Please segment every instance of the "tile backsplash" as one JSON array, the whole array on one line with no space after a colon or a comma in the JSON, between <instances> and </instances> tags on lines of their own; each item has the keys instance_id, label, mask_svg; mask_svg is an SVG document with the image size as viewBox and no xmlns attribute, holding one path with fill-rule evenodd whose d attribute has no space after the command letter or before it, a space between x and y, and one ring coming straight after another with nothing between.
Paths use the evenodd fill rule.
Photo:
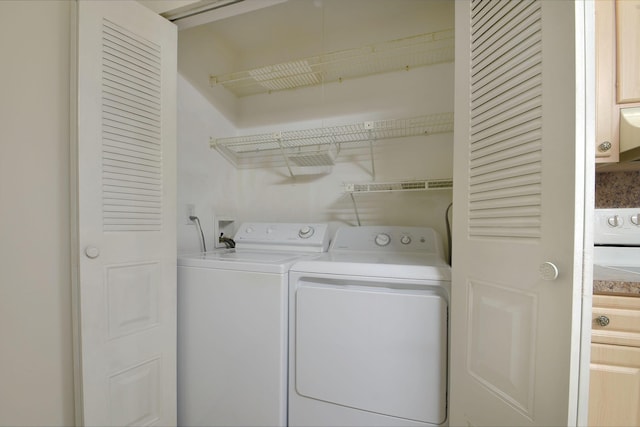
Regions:
<instances>
[{"instance_id":1,"label":"tile backsplash","mask_svg":"<svg viewBox=\"0 0 640 427\"><path fill-rule=\"evenodd\" d=\"M640 207L640 171L628 171L626 172L604 172L596 174L595 187L595 208L631 208Z\"/></svg>"}]
</instances>

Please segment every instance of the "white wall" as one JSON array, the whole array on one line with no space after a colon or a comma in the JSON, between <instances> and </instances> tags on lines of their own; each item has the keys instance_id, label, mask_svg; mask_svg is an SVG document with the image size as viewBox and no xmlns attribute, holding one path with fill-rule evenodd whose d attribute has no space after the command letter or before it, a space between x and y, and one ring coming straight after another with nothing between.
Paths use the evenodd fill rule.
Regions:
<instances>
[{"instance_id":1,"label":"white wall","mask_svg":"<svg viewBox=\"0 0 640 427\"><path fill-rule=\"evenodd\" d=\"M73 375L72 354L69 216L69 1L42 1L0 1L0 10L0 120L0 340L0 424L9 426L28 425L66 426L73 425Z\"/></svg>"},{"instance_id":2,"label":"white wall","mask_svg":"<svg viewBox=\"0 0 640 427\"><path fill-rule=\"evenodd\" d=\"M200 236L195 225L188 221L187 204L194 204L196 215L200 220L205 236L207 249L214 248L213 220L214 216L220 217L230 215L234 216L237 210L236 195L235 189L237 180L237 172L220 155L209 147L209 137L218 133L234 133L235 129L227 119L217 110L185 79L179 74L178 81L178 140L177 145L178 193L177 197L178 221L177 232L179 253L200 252Z\"/></svg>"}]
</instances>

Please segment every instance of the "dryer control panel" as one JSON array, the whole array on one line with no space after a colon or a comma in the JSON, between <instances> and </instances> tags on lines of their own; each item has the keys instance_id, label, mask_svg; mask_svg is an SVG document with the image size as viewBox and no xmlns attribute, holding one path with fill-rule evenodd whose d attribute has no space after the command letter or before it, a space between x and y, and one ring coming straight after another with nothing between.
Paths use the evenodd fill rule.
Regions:
<instances>
[{"instance_id":1,"label":"dryer control panel","mask_svg":"<svg viewBox=\"0 0 640 427\"><path fill-rule=\"evenodd\" d=\"M358 227L342 227L338 229L331 245L330 251L365 251L388 252L408 252L431 253L442 256L444 252L441 237L434 229L426 227L382 226L360 226Z\"/></svg>"},{"instance_id":2,"label":"dryer control panel","mask_svg":"<svg viewBox=\"0 0 640 427\"><path fill-rule=\"evenodd\" d=\"M277 223L249 222L241 225L235 236L236 249L282 250L288 250L310 252L325 252L329 244L329 237L328 224L324 223Z\"/></svg>"}]
</instances>

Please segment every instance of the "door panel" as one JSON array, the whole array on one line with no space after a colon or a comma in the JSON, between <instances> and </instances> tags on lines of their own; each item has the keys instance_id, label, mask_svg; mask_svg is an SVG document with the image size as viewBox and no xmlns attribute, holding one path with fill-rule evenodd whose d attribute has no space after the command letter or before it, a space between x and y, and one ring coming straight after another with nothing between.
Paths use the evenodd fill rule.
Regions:
<instances>
[{"instance_id":1,"label":"door panel","mask_svg":"<svg viewBox=\"0 0 640 427\"><path fill-rule=\"evenodd\" d=\"M110 266L106 267L106 288L108 327L108 339L116 339L126 335L138 333L158 325L159 287L161 274L160 262L129 265Z\"/></svg>"},{"instance_id":2,"label":"door panel","mask_svg":"<svg viewBox=\"0 0 640 427\"><path fill-rule=\"evenodd\" d=\"M585 185L593 176L593 165L585 159L586 112L584 4L580 2L471 0L456 2L456 110L454 158L454 192L450 423L454 425L567 425L576 424L579 356L584 240L584 217L586 209Z\"/></svg>"},{"instance_id":3,"label":"door panel","mask_svg":"<svg viewBox=\"0 0 640 427\"><path fill-rule=\"evenodd\" d=\"M533 338L536 332L537 300L535 294L470 280L469 285L468 349L467 364L469 373L485 387L524 413L531 413L533 406L536 342Z\"/></svg>"},{"instance_id":4,"label":"door panel","mask_svg":"<svg viewBox=\"0 0 640 427\"><path fill-rule=\"evenodd\" d=\"M77 424L82 425L176 425L176 238L175 199L176 79L177 33L174 25L135 2L113 1L81 1L76 4L75 53L76 72L75 97L77 143L72 154L77 157L74 181L77 208L75 252L77 256L77 269L75 273L76 385Z\"/></svg>"}]
</instances>

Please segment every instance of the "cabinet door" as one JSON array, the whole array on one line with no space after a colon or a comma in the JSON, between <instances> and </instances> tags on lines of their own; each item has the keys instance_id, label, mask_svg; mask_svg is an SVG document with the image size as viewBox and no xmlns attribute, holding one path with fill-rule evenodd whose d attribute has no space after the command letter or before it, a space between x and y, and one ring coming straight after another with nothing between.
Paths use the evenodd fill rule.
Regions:
<instances>
[{"instance_id":1,"label":"cabinet door","mask_svg":"<svg viewBox=\"0 0 640 427\"><path fill-rule=\"evenodd\" d=\"M596 54L596 162L617 162L619 158L619 142L617 122L617 110L615 94L615 3L609 0L599 0L595 2L596 38L595 42Z\"/></svg>"},{"instance_id":2,"label":"cabinet door","mask_svg":"<svg viewBox=\"0 0 640 427\"><path fill-rule=\"evenodd\" d=\"M640 348L602 344L592 344L591 361L589 417L589 426L640 426Z\"/></svg>"},{"instance_id":3,"label":"cabinet door","mask_svg":"<svg viewBox=\"0 0 640 427\"><path fill-rule=\"evenodd\" d=\"M626 0L622 1L618 0L615 5L617 12L617 54L617 103L622 104L640 102L640 30L640 1L634 0Z\"/></svg>"}]
</instances>

